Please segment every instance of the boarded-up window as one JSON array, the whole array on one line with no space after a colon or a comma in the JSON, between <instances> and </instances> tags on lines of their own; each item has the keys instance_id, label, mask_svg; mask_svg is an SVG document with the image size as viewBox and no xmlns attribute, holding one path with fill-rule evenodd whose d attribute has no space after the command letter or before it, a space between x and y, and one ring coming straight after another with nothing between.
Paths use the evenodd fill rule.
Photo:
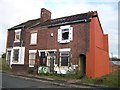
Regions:
<instances>
[{"instance_id":1,"label":"boarded-up window","mask_svg":"<svg viewBox=\"0 0 120 90\"><path fill-rule=\"evenodd\" d=\"M37 33L31 33L31 39L30 44L37 44Z\"/></svg>"}]
</instances>

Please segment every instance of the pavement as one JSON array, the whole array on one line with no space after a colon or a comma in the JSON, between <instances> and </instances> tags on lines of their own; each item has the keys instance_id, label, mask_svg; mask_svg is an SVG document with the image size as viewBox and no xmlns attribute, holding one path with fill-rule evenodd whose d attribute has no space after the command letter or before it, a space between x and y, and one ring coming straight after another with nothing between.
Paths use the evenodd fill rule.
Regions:
<instances>
[{"instance_id":1,"label":"pavement","mask_svg":"<svg viewBox=\"0 0 120 90\"><path fill-rule=\"evenodd\" d=\"M100 85L89 84L83 83L77 83L81 80L61 80L45 77L41 77L37 75L22 74L18 73L6 72L1 72L4 73L11 75L10 76L22 78L30 80L40 81L45 83L49 83L54 85L63 86L69 88L94 88L99 90L100 89L107 89L111 90L109 89L114 90L112 89L116 90L119 90L120 88L116 88Z\"/></svg>"}]
</instances>

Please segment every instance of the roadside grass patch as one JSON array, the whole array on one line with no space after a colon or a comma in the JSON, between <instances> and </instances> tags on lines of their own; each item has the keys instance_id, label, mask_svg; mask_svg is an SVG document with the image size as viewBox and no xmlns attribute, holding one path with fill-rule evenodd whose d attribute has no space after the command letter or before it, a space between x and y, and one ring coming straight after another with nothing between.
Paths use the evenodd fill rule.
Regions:
<instances>
[{"instance_id":1,"label":"roadside grass patch","mask_svg":"<svg viewBox=\"0 0 120 90\"><path fill-rule=\"evenodd\" d=\"M5 71L11 71L10 67L9 66L5 61L5 58L0 58L0 60L2 64L2 70Z\"/></svg>"},{"instance_id":2,"label":"roadside grass patch","mask_svg":"<svg viewBox=\"0 0 120 90\"><path fill-rule=\"evenodd\" d=\"M0 58L0 70L2 70L2 58Z\"/></svg>"},{"instance_id":3,"label":"roadside grass patch","mask_svg":"<svg viewBox=\"0 0 120 90\"><path fill-rule=\"evenodd\" d=\"M83 78L83 77L80 73L74 72L76 73L70 72L66 74L60 74L52 73L54 74L50 73L52 74L48 73L44 74L45 73L40 73L39 76L44 77L52 78L58 80L56 79L61 80L67 80L65 81L70 80L77 80Z\"/></svg>"},{"instance_id":4,"label":"roadside grass patch","mask_svg":"<svg viewBox=\"0 0 120 90\"><path fill-rule=\"evenodd\" d=\"M117 82L119 82L118 78L119 80L118 75L120 75L120 65L118 69L118 70L110 73L110 74L103 76L99 78L93 78L95 79L85 77L84 79L83 77L79 83L83 83L92 84L101 85L113 87L119 87L119 83Z\"/></svg>"}]
</instances>

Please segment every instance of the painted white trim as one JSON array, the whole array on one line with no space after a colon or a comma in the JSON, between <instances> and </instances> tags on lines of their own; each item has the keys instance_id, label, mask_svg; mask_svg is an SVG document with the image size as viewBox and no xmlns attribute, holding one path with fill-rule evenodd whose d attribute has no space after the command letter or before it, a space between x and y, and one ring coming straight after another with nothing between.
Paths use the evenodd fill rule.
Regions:
<instances>
[{"instance_id":1,"label":"painted white trim","mask_svg":"<svg viewBox=\"0 0 120 90\"><path fill-rule=\"evenodd\" d=\"M62 51L71 51L71 48L62 48L64 49L59 49L60 53Z\"/></svg>"},{"instance_id":2,"label":"painted white trim","mask_svg":"<svg viewBox=\"0 0 120 90\"><path fill-rule=\"evenodd\" d=\"M14 41L15 42L20 42L20 40L16 38L16 33L19 32L19 38L21 38L21 29L17 29L19 30L15 30Z\"/></svg>"},{"instance_id":3,"label":"painted white trim","mask_svg":"<svg viewBox=\"0 0 120 90\"><path fill-rule=\"evenodd\" d=\"M14 31L16 32L21 32L21 29L17 29L17 30Z\"/></svg>"},{"instance_id":4,"label":"painted white trim","mask_svg":"<svg viewBox=\"0 0 120 90\"><path fill-rule=\"evenodd\" d=\"M69 26L71 25L66 25L64 26L60 26L60 28L58 30L58 37L57 41L60 43L68 43L72 41L73 39L73 27ZM68 39L64 40L62 40L62 29L70 29L68 30L69 34Z\"/></svg>"},{"instance_id":5,"label":"painted white trim","mask_svg":"<svg viewBox=\"0 0 120 90\"><path fill-rule=\"evenodd\" d=\"M38 50L29 50L29 55L31 53L35 53L36 55L37 51ZM30 59L29 61L29 67L34 67L34 65L30 65ZM36 59L36 58L35 57L35 59Z\"/></svg>"},{"instance_id":6,"label":"painted white trim","mask_svg":"<svg viewBox=\"0 0 120 90\"><path fill-rule=\"evenodd\" d=\"M25 47L13 47L12 49L11 47L11 51L10 64L10 68L12 64L24 64L24 60L25 52ZM13 53L14 49L19 49L19 55L18 62L14 62L13 59Z\"/></svg>"},{"instance_id":7,"label":"painted white trim","mask_svg":"<svg viewBox=\"0 0 120 90\"><path fill-rule=\"evenodd\" d=\"M60 26L60 29L63 29L70 28L70 25L66 25L64 26Z\"/></svg>"},{"instance_id":8,"label":"painted white trim","mask_svg":"<svg viewBox=\"0 0 120 90\"><path fill-rule=\"evenodd\" d=\"M12 46L11 48L7 48L6 50L8 51L12 50Z\"/></svg>"},{"instance_id":9,"label":"painted white trim","mask_svg":"<svg viewBox=\"0 0 120 90\"><path fill-rule=\"evenodd\" d=\"M33 67L35 66L29 65L29 67Z\"/></svg>"},{"instance_id":10,"label":"painted white trim","mask_svg":"<svg viewBox=\"0 0 120 90\"><path fill-rule=\"evenodd\" d=\"M55 49L52 49L48 50L37 50L40 52L51 51L58 51Z\"/></svg>"},{"instance_id":11,"label":"painted white trim","mask_svg":"<svg viewBox=\"0 0 120 90\"><path fill-rule=\"evenodd\" d=\"M12 55L11 57L12 49L13 48L7 48L6 51L6 63L8 59L8 51L11 51L10 56L9 65L10 63L10 69L11 67L11 59Z\"/></svg>"},{"instance_id":12,"label":"painted white trim","mask_svg":"<svg viewBox=\"0 0 120 90\"><path fill-rule=\"evenodd\" d=\"M36 53L38 51L36 50L29 50L29 53Z\"/></svg>"}]
</instances>

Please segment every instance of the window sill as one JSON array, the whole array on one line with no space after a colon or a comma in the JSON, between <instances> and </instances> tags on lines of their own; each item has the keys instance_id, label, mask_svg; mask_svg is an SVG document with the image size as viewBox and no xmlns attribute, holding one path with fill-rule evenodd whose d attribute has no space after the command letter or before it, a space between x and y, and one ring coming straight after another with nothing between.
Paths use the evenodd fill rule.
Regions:
<instances>
[{"instance_id":1,"label":"window sill","mask_svg":"<svg viewBox=\"0 0 120 90\"><path fill-rule=\"evenodd\" d=\"M35 66L29 65L29 67L33 67Z\"/></svg>"},{"instance_id":2,"label":"window sill","mask_svg":"<svg viewBox=\"0 0 120 90\"><path fill-rule=\"evenodd\" d=\"M12 61L12 63L18 63L18 61Z\"/></svg>"},{"instance_id":3,"label":"window sill","mask_svg":"<svg viewBox=\"0 0 120 90\"><path fill-rule=\"evenodd\" d=\"M14 43L19 42L21 41L14 41Z\"/></svg>"},{"instance_id":4,"label":"window sill","mask_svg":"<svg viewBox=\"0 0 120 90\"><path fill-rule=\"evenodd\" d=\"M29 44L32 46L36 46L38 44Z\"/></svg>"},{"instance_id":5,"label":"window sill","mask_svg":"<svg viewBox=\"0 0 120 90\"><path fill-rule=\"evenodd\" d=\"M71 41L69 40L61 40L63 41L59 41L59 43L69 43Z\"/></svg>"}]
</instances>

